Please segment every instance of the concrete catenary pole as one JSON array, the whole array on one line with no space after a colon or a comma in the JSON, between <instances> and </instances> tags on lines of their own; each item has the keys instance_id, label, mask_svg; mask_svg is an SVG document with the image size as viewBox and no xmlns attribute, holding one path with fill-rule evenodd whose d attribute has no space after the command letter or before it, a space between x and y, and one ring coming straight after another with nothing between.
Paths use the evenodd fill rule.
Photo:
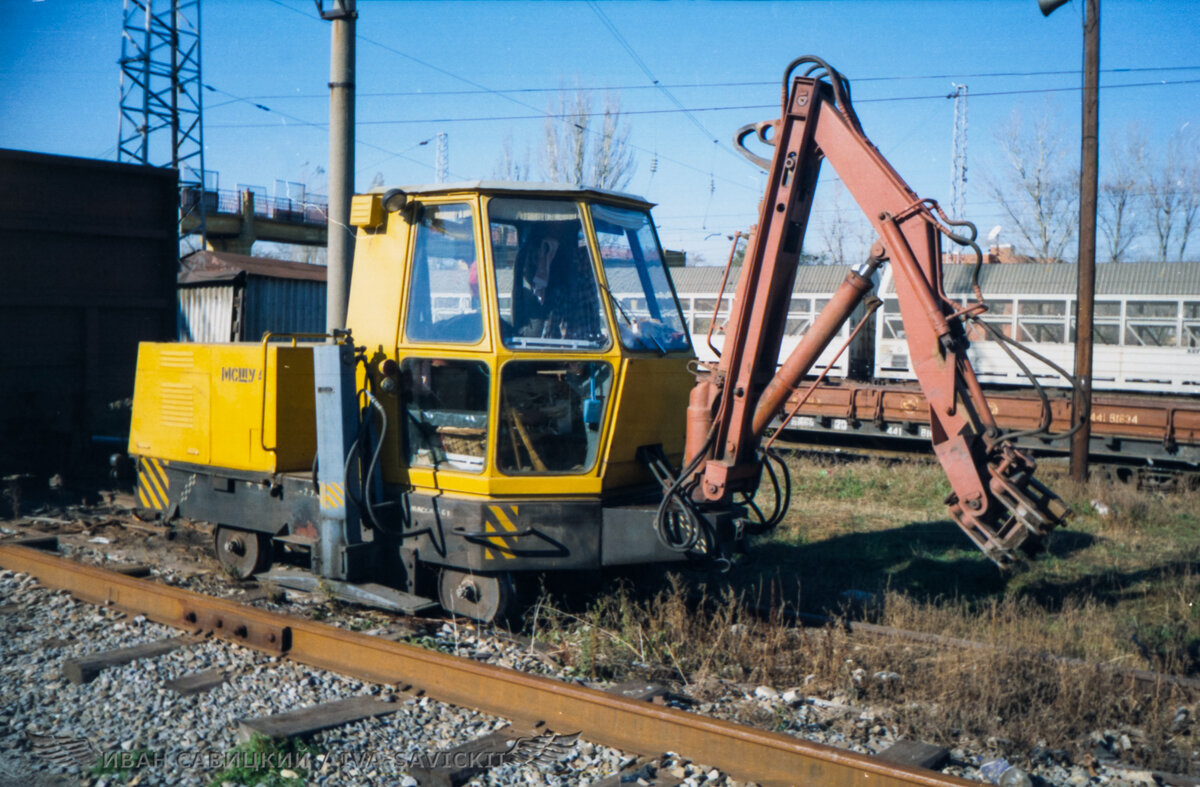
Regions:
<instances>
[{"instance_id":1,"label":"concrete catenary pole","mask_svg":"<svg viewBox=\"0 0 1200 787\"><path fill-rule=\"evenodd\" d=\"M349 223L350 202L354 192L355 55L355 0L334 0L332 9L326 11L321 3L321 17L332 22L330 75L329 200L327 259L328 264L326 324L326 331L345 328L354 249L354 235Z\"/></svg>"}]
</instances>

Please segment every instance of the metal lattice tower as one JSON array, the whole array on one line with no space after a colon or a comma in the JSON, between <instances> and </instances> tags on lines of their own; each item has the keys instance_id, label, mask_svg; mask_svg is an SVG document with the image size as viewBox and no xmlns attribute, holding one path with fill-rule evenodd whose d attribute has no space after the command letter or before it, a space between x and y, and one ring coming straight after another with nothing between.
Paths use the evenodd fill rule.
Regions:
<instances>
[{"instance_id":1,"label":"metal lattice tower","mask_svg":"<svg viewBox=\"0 0 1200 787\"><path fill-rule=\"evenodd\" d=\"M435 183L445 183L448 179L448 135L444 132L439 132L436 137Z\"/></svg>"},{"instance_id":2,"label":"metal lattice tower","mask_svg":"<svg viewBox=\"0 0 1200 787\"><path fill-rule=\"evenodd\" d=\"M181 194L181 222L186 214L199 214L198 232L204 236L204 161L200 40L200 0L124 0L124 22L122 35L120 120L118 161L178 169Z\"/></svg>"},{"instance_id":3,"label":"metal lattice tower","mask_svg":"<svg viewBox=\"0 0 1200 787\"><path fill-rule=\"evenodd\" d=\"M968 89L966 85L952 83L955 91L948 97L954 98L954 125L952 147L952 182L950 212L954 218L963 218L965 213L967 170L967 99Z\"/></svg>"}]
</instances>

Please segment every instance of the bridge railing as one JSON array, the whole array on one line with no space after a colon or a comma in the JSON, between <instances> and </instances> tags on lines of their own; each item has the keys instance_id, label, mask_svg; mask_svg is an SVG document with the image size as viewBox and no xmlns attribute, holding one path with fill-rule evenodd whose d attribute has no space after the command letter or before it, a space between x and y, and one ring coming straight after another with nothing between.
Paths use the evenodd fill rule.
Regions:
<instances>
[{"instance_id":1,"label":"bridge railing","mask_svg":"<svg viewBox=\"0 0 1200 787\"><path fill-rule=\"evenodd\" d=\"M328 224L328 198L322 195L310 195L301 200L279 197L268 197L256 193L254 200L254 214L259 217L299 224ZM198 189L184 188L181 192L182 207L187 210L197 207L202 199L206 213L216 214L237 215L241 213L241 190L206 190L202 192Z\"/></svg>"}]
</instances>

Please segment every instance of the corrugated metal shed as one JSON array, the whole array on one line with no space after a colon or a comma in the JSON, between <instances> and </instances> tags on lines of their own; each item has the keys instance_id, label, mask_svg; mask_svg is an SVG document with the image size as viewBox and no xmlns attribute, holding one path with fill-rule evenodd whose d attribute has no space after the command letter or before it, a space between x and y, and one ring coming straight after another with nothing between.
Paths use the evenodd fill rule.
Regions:
<instances>
[{"instance_id":1,"label":"corrugated metal shed","mask_svg":"<svg viewBox=\"0 0 1200 787\"><path fill-rule=\"evenodd\" d=\"M326 318L326 285L323 278L319 281L268 277L249 275L246 281L242 313L242 338L246 340L259 340L266 331L293 333L324 333Z\"/></svg>"},{"instance_id":2,"label":"corrugated metal shed","mask_svg":"<svg viewBox=\"0 0 1200 787\"><path fill-rule=\"evenodd\" d=\"M202 250L181 260L179 278L178 336L180 340L201 342L256 341L267 331L282 333L324 333L327 272L325 266Z\"/></svg>"},{"instance_id":3,"label":"corrugated metal shed","mask_svg":"<svg viewBox=\"0 0 1200 787\"><path fill-rule=\"evenodd\" d=\"M205 342L226 342L234 340L233 323L235 287L232 282L223 284L215 282L206 286L180 286L178 290L178 339L182 341Z\"/></svg>"}]
</instances>

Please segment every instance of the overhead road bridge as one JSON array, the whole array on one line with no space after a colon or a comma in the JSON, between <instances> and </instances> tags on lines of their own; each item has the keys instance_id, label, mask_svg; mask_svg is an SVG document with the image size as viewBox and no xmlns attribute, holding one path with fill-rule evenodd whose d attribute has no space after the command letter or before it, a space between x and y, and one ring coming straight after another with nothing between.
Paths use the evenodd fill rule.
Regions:
<instances>
[{"instance_id":1,"label":"overhead road bridge","mask_svg":"<svg viewBox=\"0 0 1200 787\"><path fill-rule=\"evenodd\" d=\"M323 247L327 244L328 201L306 200L302 201L256 194L253 190L205 190L183 189L182 194L182 209L181 230L186 233L199 233L203 216L207 249L213 251L249 255L255 241L264 241Z\"/></svg>"}]
</instances>

